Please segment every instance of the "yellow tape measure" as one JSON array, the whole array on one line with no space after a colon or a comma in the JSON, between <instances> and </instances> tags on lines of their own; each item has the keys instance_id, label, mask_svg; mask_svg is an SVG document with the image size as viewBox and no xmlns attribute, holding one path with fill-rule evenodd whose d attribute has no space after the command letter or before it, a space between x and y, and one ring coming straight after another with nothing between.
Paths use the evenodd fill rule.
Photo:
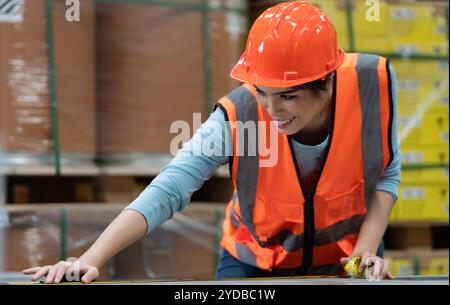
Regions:
<instances>
[{"instance_id":1,"label":"yellow tape measure","mask_svg":"<svg viewBox=\"0 0 450 305\"><path fill-rule=\"evenodd\" d=\"M368 272L368 268L366 266L365 269L361 272L359 272L359 267L361 260L361 258L359 257L354 257L345 265L344 269L349 277L352 278L366 278L367 272Z\"/></svg>"}]
</instances>

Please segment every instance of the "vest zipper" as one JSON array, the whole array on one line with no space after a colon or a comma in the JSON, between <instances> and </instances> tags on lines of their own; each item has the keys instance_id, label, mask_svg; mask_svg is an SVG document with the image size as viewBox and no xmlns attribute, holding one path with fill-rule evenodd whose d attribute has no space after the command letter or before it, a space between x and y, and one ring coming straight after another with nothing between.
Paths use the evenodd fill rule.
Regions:
<instances>
[{"instance_id":1,"label":"vest zipper","mask_svg":"<svg viewBox=\"0 0 450 305\"><path fill-rule=\"evenodd\" d=\"M301 275L307 275L309 266L313 265L312 264L312 260L314 243L315 235L314 210L314 194L308 192L305 197L304 212L304 240L303 259L302 266L300 270Z\"/></svg>"},{"instance_id":2,"label":"vest zipper","mask_svg":"<svg viewBox=\"0 0 450 305\"><path fill-rule=\"evenodd\" d=\"M290 138L288 142L290 147L291 153L298 179L305 201L304 206L304 237L303 256L303 260L301 265L297 272L297 275L308 275L308 271L313 262L313 254L315 238L314 204L314 197L327 160L329 151L332 143L334 125L334 121L336 102L337 73L334 73L333 84L332 103L331 120L329 134L329 142L325 149L319 176L314 184L312 192L306 192L301 175L299 167L296 160L292 142L292 138Z\"/></svg>"},{"instance_id":3,"label":"vest zipper","mask_svg":"<svg viewBox=\"0 0 450 305\"><path fill-rule=\"evenodd\" d=\"M300 170L296 160L292 142L292 138L288 140L295 168L300 186L303 196L305 200L303 210L304 208L304 230L303 234L304 238L303 243L303 259L300 267L297 271L296 275L304 276L308 274L308 270L312 263L315 230L314 213L314 195L317 187L318 181L315 184L312 192L306 192ZM323 171L323 166L325 162L325 158L323 159L321 171ZM318 180L321 178L319 176Z\"/></svg>"}]
</instances>

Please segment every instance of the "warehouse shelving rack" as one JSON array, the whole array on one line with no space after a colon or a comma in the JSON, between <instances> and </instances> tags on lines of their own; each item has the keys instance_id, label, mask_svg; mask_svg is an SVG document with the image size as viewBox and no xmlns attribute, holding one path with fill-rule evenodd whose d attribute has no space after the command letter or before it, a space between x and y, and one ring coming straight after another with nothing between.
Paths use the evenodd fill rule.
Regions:
<instances>
[{"instance_id":1,"label":"warehouse shelving rack","mask_svg":"<svg viewBox=\"0 0 450 305\"><path fill-rule=\"evenodd\" d=\"M24 165L0 165L0 174L9 175L21 175L25 174L40 175L73 175L80 174L85 175L110 174L112 175L131 174L152 176L158 173L162 166L170 160L170 156L162 156L157 155L148 157L155 160L154 165L144 169L139 167L105 166L95 165L82 167L66 165L62 169L58 119L57 115L58 109L56 75L55 56L53 38L52 9L52 0L45 0L46 12L46 24L48 51L49 80L50 95L52 136L54 145L53 150L54 160L53 165L38 165L34 166ZM204 0L192 3L172 1L150 0L95 0L95 2L102 3L124 3L140 5L149 5L162 6L186 10L193 10L200 11L202 15L203 46L204 60L203 64L205 84L205 105L210 112L215 102L212 99L212 94L214 89L211 81L212 69L211 60L210 31L208 25L208 16L210 12L220 11L225 12L233 12L243 14L247 13L245 10L216 5L211 6L208 0ZM411 54L388 53L380 55L392 58L404 58L412 60L441 60L448 61L448 56L442 56ZM350 48L345 51L352 52L358 52L355 48L352 19L352 13L350 0L346 0L346 4L348 32L350 44ZM448 168L448 163L443 164L429 164L405 165L404 170L433 167L435 166ZM224 177L228 176L224 167L216 174L220 177ZM446 11L447 29L447 38L448 36L448 10ZM269 4L273 4L276 1L265 1Z\"/></svg>"}]
</instances>

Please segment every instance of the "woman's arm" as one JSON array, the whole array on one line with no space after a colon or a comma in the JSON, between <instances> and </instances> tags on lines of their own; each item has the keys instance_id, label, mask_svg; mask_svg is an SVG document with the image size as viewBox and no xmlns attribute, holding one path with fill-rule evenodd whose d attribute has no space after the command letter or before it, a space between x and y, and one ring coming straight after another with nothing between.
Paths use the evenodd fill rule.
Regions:
<instances>
[{"instance_id":1,"label":"woman's arm","mask_svg":"<svg viewBox=\"0 0 450 305\"><path fill-rule=\"evenodd\" d=\"M367 251L371 254L375 255L388 225L391 212L394 205L394 201L390 193L382 191L375 191L368 212L360 230L357 243L354 250L354 254L361 254Z\"/></svg>"},{"instance_id":2,"label":"woman's arm","mask_svg":"<svg viewBox=\"0 0 450 305\"><path fill-rule=\"evenodd\" d=\"M196 131L194 135L177 153L170 163L163 167L160 173L150 184L126 209L131 209L143 214L148 223L147 233L149 233L165 221L171 218L175 212L183 210L188 204L192 194L202 186L204 182L210 178L218 167L227 163L229 159L227 153L233 151L230 149L231 143L229 127L225 120L224 112L219 107L210 116L206 122Z\"/></svg>"},{"instance_id":3,"label":"woman's arm","mask_svg":"<svg viewBox=\"0 0 450 305\"><path fill-rule=\"evenodd\" d=\"M400 181L400 152L397 131L397 107L396 82L395 73L393 67L389 66L391 77L391 84L393 100L393 114L393 122L391 138L392 140L391 144L393 153L393 158L391 163L387 166L378 182L371 202L368 206L368 213L364 222L360 230L358 242L354 251L360 253L367 251L375 255L379 246L385 231L389 222L391 211L398 197L398 188Z\"/></svg>"},{"instance_id":4,"label":"woman's arm","mask_svg":"<svg viewBox=\"0 0 450 305\"><path fill-rule=\"evenodd\" d=\"M66 272L73 272L75 268L79 268L82 282L90 282L99 276L99 269L114 255L151 231L163 222L171 218L174 213L183 209L188 203L193 192L198 189L213 173L218 167L228 161L228 156L223 153L228 151L230 143L229 132L223 112L218 108L195 134L189 142L184 145L170 163L163 168L160 173L152 182L105 230L97 240L78 260L72 259L48 266L32 268L23 271L24 273L33 275L32 280L37 280L43 276L47 276L46 283L60 282ZM204 154L205 150L211 154Z\"/></svg>"},{"instance_id":5,"label":"woman's arm","mask_svg":"<svg viewBox=\"0 0 450 305\"><path fill-rule=\"evenodd\" d=\"M341 260L342 264L346 264L350 258L357 256L361 257L361 261L359 271L362 272L364 267L372 263L378 262L378 268L374 272L373 276L375 279L380 278L392 278L392 275L388 271L388 262L376 256L376 253L389 222L391 212L398 197L398 189L400 182L400 147L397 132L397 111L398 107L397 103L396 82L395 72L391 64L388 69L390 69L393 104L393 122L391 138L392 140L391 144L393 153L393 157L392 161L384 171L377 184L370 205L368 205L368 212L364 221L361 227L356 245L351 257L346 257Z\"/></svg>"},{"instance_id":6,"label":"woman's arm","mask_svg":"<svg viewBox=\"0 0 450 305\"><path fill-rule=\"evenodd\" d=\"M400 183L401 159L400 146L398 136L398 105L397 96L396 79L395 72L392 66L390 64L391 86L392 90L393 106L393 112L392 114L393 118L391 136L392 141L391 144L393 155L392 161L387 167L384 171L376 186L376 190L383 191L390 193L396 203L398 196L398 188Z\"/></svg>"},{"instance_id":7,"label":"woman's arm","mask_svg":"<svg viewBox=\"0 0 450 305\"><path fill-rule=\"evenodd\" d=\"M125 210L116 217L103 232L93 245L80 257L80 260L88 263L100 269L110 258L128 246L144 236L147 228L147 224L142 214L132 210Z\"/></svg>"},{"instance_id":8,"label":"woman's arm","mask_svg":"<svg viewBox=\"0 0 450 305\"><path fill-rule=\"evenodd\" d=\"M341 259L341 264L345 266L352 257L360 257L359 271L361 274L367 266L373 265L369 271L369 277L374 280L379 280L385 278L393 279L393 277L389 270L389 265L387 261L381 258L376 256L376 253L389 222L391 211L394 205L394 200L391 194L383 191L375 191L368 211L365 219L360 229L357 242L354 251L350 257L345 257Z\"/></svg>"},{"instance_id":9,"label":"woman's arm","mask_svg":"<svg viewBox=\"0 0 450 305\"><path fill-rule=\"evenodd\" d=\"M70 275L75 280L80 280L84 283L88 283L99 277L99 270L109 259L120 251L146 234L147 224L144 217L136 211L126 210L117 216L94 243L79 259L71 258L53 265L31 268L23 271L24 274L33 275L31 279L35 281L39 280L42 276L46 276L45 283L59 283L65 275Z\"/></svg>"}]
</instances>

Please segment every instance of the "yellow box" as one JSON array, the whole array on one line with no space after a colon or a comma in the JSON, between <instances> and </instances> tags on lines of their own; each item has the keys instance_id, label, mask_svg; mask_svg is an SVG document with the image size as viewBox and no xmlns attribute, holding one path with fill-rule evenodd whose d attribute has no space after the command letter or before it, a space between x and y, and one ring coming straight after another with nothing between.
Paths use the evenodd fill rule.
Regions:
<instances>
[{"instance_id":1,"label":"yellow box","mask_svg":"<svg viewBox=\"0 0 450 305\"><path fill-rule=\"evenodd\" d=\"M391 48L393 52L407 56L414 55L446 56L448 53L448 42L444 41L440 41L430 42L422 41L418 38L411 39L391 38L390 41Z\"/></svg>"},{"instance_id":2,"label":"yellow box","mask_svg":"<svg viewBox=\"0 0 450 305\"><path fill-rule=\"evenodd\" d=\"M351 13L352 15L352 22L355 48L358 52L375 53L392 53L394 50L389 34L389 24L390 20L388 15L389 9L388 5L385 1L381 1L379 7L373 4L368 6L364 1L352 1L353 8Z\"/></svg>"},{"instance_id":3,"label":"yellow box","mask_svg":"<svg viewBox=\"0 0 450 305\"><path fill-rule=\"evenodd\" d=\"M419 60L397 59L391 59L391 64L394 68L397 79L411 79L421 81L426 81L431 82L442 81L448 75L449 67L449 63L445 60L441 61L435 60Z\"/></svg>"},{"instance_id":4,"label":"yellow box","mask_svg":"<svg viewBox=\"0 0 450 305\"><path fill-rule=\"evenodd\" d=\"M348 27L346 13L345 9L338 6L335 0L311 0L310 3L317 7L325 13L332 22L337 32L341 31L345 31L346 34L348 34Z\"/></svg>"},{"instance_id":5,"label":"yellow box","mask_svg":"<svg viewBox=\"0 0 450 305\"><path fill-rule=\"evenodd\" d=\"M350 44L348 35L344 34L342 34L338 33L338 37L337 39L339 47L343 49L348 52L350 49Z\"/></svg>"},{"instance_id":6,"label":"yellow box","mask_svg":"<svg viewBox=\"0 0 450 305\"><path fill-rule=\"evenodd\" d=\"M363 53L392 53L394 50L391 41L387 39L385 35L381 35L361 33L355 33L355 48L358 52Z\"/></svg>"},{"instance_id":7,"label":"yellow box","mask_svg":"<svg viewBox=\"0 0 450 305\"><path fill-rule=\"evenodd\" d=\"M414 267L413 259L411 258L397 258L393 257L393 258L386 257L389 262L389 269L393 276L410 276L415 274Z\"/></svg>"},{"instance_id":8,"label":"yellow box","mask_svg":"<svg viewBox=\"0 0 450 305\"><path fill-rule=\"evenodd\" d=\"M397 79L397 89L398 111L399 116L409 116L416 115L423 112L424 113L444 116L448 114L449 98L448 82L446 85L445 80L438 82L414 79Z\"/></svg>"},{"instance_id":9,"label":"yellow box","mask_svg":"<svg viewBox=\"0 0 450 305\"><path fill-rule=\"evenodd\" d=\"M406 165L415 164L449 164L449 146L444 144L440 145L426 145L408 144L402 143L400 149L401 163Z\"/></svg>"},{"instance_id":10,"label":"yellow box","mask_svg":"<svg viewBox=\"0 0 450 305\"><path fill-rule=\"evenodd\" d=\"M449 141L449 121L448 112L446 113L438 114L428 113L421 117L417 115L406 116L398 115L398 134L400 143L407 145L442 145L440 144L448 145Z\"/></svg>"},{"instance_id":11,"label":"yellow box","mask_svg":"<svg viewBox=\"0 0 450 305\"><path fill-rule=\"evenodd\" d=\"M403 168L401 171L401 183L405 185L415 184L419 184L419 185L423 184L446 183L448 184L449 180L449 171L448 167L443 167L441 168L435 168L413 169L407 169Z\"/></svg>"},{"instance_id":12,"label":"yellow box","mask_svg":"<svg viewBox=\"0 0 450 305\"><path fill-rule=\"evenodd\" d=\"M396 213L395 220L400 221L448 221L449 217L448 205L449 199L449 193L448 184L444 183L435 183L430 185L410 184L401 184L399 191L399 199L394 208Z\"/></svg>"},{"instance_id":13,"label":"yellow box","mask_svg":"<svg viewBox=\"0 0 450 305\"><path fill-rule=\"evenodd\" d=\"M449 273L449 257L430 257L426 263L422 263L420 266L420 274L423 275L448 275Z\"/></svg>"},{"instance_id":14,"label":"yellow box","mask_svg":"<svg viewBox=\"0 0 450 305\"><path fill-rule=\"evenodd\" d=\"M354 1L353 6L352 15L352 19L354 30L355 35L358 37L367 35L368 36L373 36L381 35L385 37L388 34L390 25L389 9L389 5L385 2L380 2L380 6L372 5L366 5L364 1Z\"/></svg>"},{"instance_id":15,"label":"yellow box","mask_svg":"<svg viewBox=\"0 0 450 305\"><path fill-rule=\"evenodd\" d=\"M431 55L446 56L448 52L447 25L444 13L435 6L429 4L425 5L418 5L410 4L406 5L396 4L391 4L389 7L389 25L388 34L390 38L394 52L402 54L410 54Z\"/></svg>"},{"instance_id":16,"label":"yellow box","mask_svg":"<svg viewBox=\"0 0 450 305\"><path fill-rule=\"evenodd\" d=\"M439 9L437 5L392 4L382 0L377 8L375 4L367 4L363 1L352 1L351 13L355 43L355 47L358 52L369 52L388 53L395 52L407 54L440 55L444 56L448 54L448 43L446 29L445 9ZM309 1L323 10L333 23L339 36L338 40L340 45L347 51L350 45L348 27L347 14L344 1L322 0Z\"/></svg>"},{"instance_id":17,"label":"yellow box","mask_svg":"<svg viewBox=\"0 0 450 305\"><path fill-rule=\"evenodd\" d=\"M394 222L398 220L396 209L393 209L391 212L389 220L389 222Z\"/></svg>"},{"instance_id":18,"label":"yellow box","mask_svg":"<svg viewBox=\"0 0 450 305\"><path fill-rule=\"evenodd\" d=\"M336 30L338 37L338 45L345 50L349 50L350 46L349 40L348 27L346 16L346 13L344 9L339 8L334 0L314 0L309 2L319 8L326 14L333 24Z\"/></svg>"},{"instance_id":19,"label":"yellow box","mask_svg":"<svg viewBox=\"0 0 450 305\"><path fill-rule=\"evenodd\" d=\"M389 263L389 271L395 276L409 276L418 274L423 275L448 275L449 269L449 254L447 249L438 250L424 249L409 249L407 250L387 250L384 257Z\"/></svg>"},{"instance_id":20,"label":"yellow box","mask_svg":"<svg viewBox=\"0 0 450 305\"><path fill-rule=\"evenodd\" d=\"M410 4L406 5L396 4L390 4L388 9L389 19L389 29L392 36L397 37L416 39L431 41L439 40L446 41L446 22L445 15L438 12L436 7L431 5L418 5Z\"/></svg>"},{"instance_id":21,"label":"yellow box","mask_svg":"<svg viewBox=\"0 0 450 305\"><path fill-rule=\"evenodd\" d=\"M445 20L441 21L423 20L425 21L412 21L404 22L392 21L390 25L389 34L395 44L395 42L412 43L427 43L436 44L447 43L446 38L446 27Z\"/></svg>"}]
</instances>

